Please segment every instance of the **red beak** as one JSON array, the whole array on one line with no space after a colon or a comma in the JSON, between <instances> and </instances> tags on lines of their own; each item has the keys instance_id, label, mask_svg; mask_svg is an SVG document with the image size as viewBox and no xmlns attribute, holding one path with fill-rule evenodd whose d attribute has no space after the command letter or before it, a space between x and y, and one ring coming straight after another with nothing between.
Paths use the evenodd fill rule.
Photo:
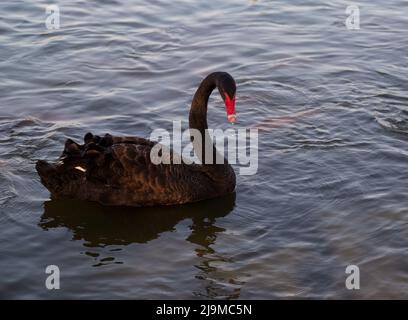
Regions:
<instances>
[{"instance_id":1,"label":"red beak","mask_svg":"<svg viewBox=\"0 0 408 320\"><path fill-rule=\"evenodd\" d=\"M225 96L225 103L227 114L227 118L230 123L234 123L236 121L235 104L235 96L231 99L226 93Z\"/></svg>"}]
</instances>

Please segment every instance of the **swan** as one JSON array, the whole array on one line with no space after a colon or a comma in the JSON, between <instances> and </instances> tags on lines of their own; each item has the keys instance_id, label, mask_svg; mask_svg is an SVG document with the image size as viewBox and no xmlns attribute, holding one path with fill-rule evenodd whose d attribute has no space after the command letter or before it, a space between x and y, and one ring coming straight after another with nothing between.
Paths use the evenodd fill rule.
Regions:
<instances>
[{"instance_id":1,"label":"swan","mask_svg":"<svg viewBox=\"0 0 408 320\"><path fill-rule=\"evenodd\" d=\"M57 162L52 163L42 160L37 161L36 169L41 179L41 183L49 190L53 199L74 199L98 202L104 205L125 206L150 206L183 204L221 196L235 192L236 178L233 169L226 159L220 164L205 164L205 144L198 145L193 141L194 151L201 163L185 164L187 163L175 164L152 163L150 155L151 149L158 143L139 137L118 137L107 134L102 137L88 133L84 137L84 145L79 144L70 139L66 140L64 150ZM209 97L216 87L225 103L228 121L233 124L236 120L235 103L236 83L232 76L225 72L215 72L208 75L200 84L194 95L189 114L189 128L198 130L204 138L207 130L207 108ZM210 139L214 157L216 154L215 147Z\"/></svg>"}]
</instances>

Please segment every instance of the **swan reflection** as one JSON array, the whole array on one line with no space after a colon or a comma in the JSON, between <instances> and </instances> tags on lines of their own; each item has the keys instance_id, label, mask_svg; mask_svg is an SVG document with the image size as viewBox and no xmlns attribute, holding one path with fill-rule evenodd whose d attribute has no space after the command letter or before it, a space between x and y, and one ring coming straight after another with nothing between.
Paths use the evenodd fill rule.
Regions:
<instances>
[{"instance_id":1,"label":"swan reflection","mask_svg":"<svg viewBox=\"0 0 408 320\"><path fill-rule=\"evenodd\" d=\"M44 202L44 212L38 225L45 230L57 228L66 228L71 231L73 240L83 241L83 245L86 249L84 253L91 258L95 267L111 264L124 264L120 251L126 250L126 246L133 244L139 244L146 245L153 240L159 238L163 233L174 231L180 222L187 219L191 220L189 227L190 233L185 240L194 245L194 255L199 259L193 262L197 272L195 276L204 286L204 292L194 292L193 294L201 296L217 296L218 291L222 296L239 297L240 286L233 288L221 288L216 279L216 268L210 265L214 262L230 263L229 259L215 252L212 247L216 242L218 234L225 232L225 229L216 225L217 219L224 217L233 210L235 203L235 193L227 196L180 206L138 208L124 207L110 207L102 206L96 203L71 200L52 200ZM101 257L99 253L103 247L109 247L109 257Z\"/></svg>"}]
</instances>

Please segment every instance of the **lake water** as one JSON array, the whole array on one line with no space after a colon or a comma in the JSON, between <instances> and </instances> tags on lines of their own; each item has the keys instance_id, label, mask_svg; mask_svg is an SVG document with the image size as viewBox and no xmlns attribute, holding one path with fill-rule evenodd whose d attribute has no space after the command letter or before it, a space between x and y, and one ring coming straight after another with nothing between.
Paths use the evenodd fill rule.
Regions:
<instances>
[{"instance_id":1,"label":"lake water","mask_svg":"<svg viewBox=\"0 0 408 320\"><path fill-rule=\"evenodd\" d=\"M60 8L60 30L47 30L45 6L51 1L1 1L0 51L0 298L91 298L215 298L241 299L263 298L408 298L408 81L408 2L404 0L360 1L360 30L348 30L345 24L349 1L334 0L328 1L238 1L86 0L54 1ZM49 193L41 184L34 168L37 159L57 159L68 136L79 141L87 131L103 134L148 136L156 128L172 128L172 120L181 120L186 128L190 102L199 81L211 71L228 71L237 81L237 127L267 126L259 134L259 166L257 174L248 176L237 175L237 191L231 196L189 205L164 208L110 208L91 203L72 201L51 201ZM211 128L229 128L219 94L214 94L210 101L208 120ZM47 290L45 267L56 264L61 270L61 290ZM348 290L345 285L347 265L357 265L360 270L360 290Z\"/></svg>"}]
</instances>

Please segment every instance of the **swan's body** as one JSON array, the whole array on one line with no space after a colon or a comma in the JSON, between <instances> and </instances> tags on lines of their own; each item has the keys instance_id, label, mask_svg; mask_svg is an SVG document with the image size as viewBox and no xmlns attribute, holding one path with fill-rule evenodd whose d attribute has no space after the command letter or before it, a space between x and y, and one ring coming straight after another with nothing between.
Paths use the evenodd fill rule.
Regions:
<instances>
[{"instance_id":1,"label":"swan's body","mask_svg":"<svg viewBox=\"0 0 408 320\"><path fill-rule=\"evenodd\" d=\"M70 139L66 141L64 151L59 161L54 165L41 160L37 162L36 168L44 185L51 193L54 198L69 198L94 201L109 205L146 206L180 204L216 197L233 192L235 188L235 173L226 160L221 164L152 164L150 156L150 151L156 143L143 138L133 137L114 137L106 134L102 139L89 133L85 136L83 145L77 144ZM235 83L232 77L226 73L217 72L210 75L201 83L193 99L189 118L190 128L199 130L204 135L207 128L206 116L208 99L213 89L217 87L226 103L228 118L231 122L235 121L235 108L233 103L235 98ZM200 160L205 158L204 146L202 151L194 149Z\"/></svg>"}]
</instances>

